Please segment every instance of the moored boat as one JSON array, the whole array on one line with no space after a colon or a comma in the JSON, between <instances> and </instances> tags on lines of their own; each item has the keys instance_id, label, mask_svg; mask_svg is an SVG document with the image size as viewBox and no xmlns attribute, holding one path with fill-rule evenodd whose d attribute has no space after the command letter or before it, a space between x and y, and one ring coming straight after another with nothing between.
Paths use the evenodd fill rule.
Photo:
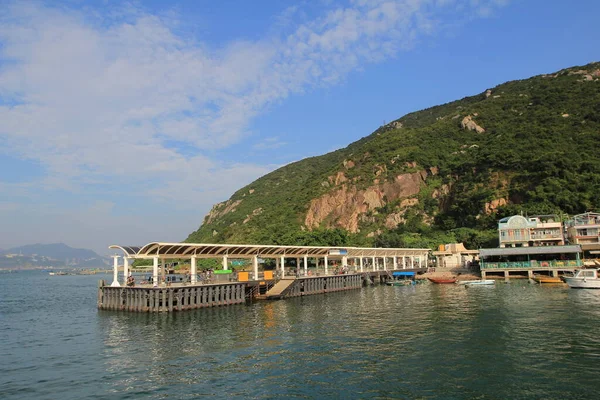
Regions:
<instances>
[{"instance_id":1,"label":"moored boat","mask_svg":"<svg viewBox=\"0 0 600 400\"><path fill-rule=\"evenodd\" d=\"M456 277L442 277L436 278L428 277L427 279L431 282L437 284L452 284L456 282L457 281Z\"/></svg>"},{"instance_id":2,"label":"moored boat","mask_svg":"<svg viewBox=\"0 0 600 400\"><path fill-rule=\"evenodd\" d=\"M565 281L570 288L591 289L600 289L600 279L598 276L598 269L582 269L577 271L575 275L571 277L564 277Z\"/></svg>"},{"instance_id":3,"label":"moored boat","mask_svg":"<svg viewBox=\"0 0 600 400\"><path fill-rule=\"evenodd\" d=\"M476 285L493 285L495 284L495 280L491 280L489 279L487 280L474 280L458 281L459 284L462 284L467 286Z\"/></svg>"},{"instance_id":4,"label":"moored boat","mask_svg":"<svg viewBox=\"0 0 600 400\"><path fill-rule=\"evenodd\" d=\"M397 281L390 281L386 282L388 286L409 286L414 285L417 283L415 281L409 280L399 280Z\"/></svg>"},{"instance_id":5,"label":"moored boat","mask_svg":"<svg viewBox=\"0 0 600 400\"><path fill-rule=\"evenodd\" d=\"M415 272L409 271L403 271L399 272L392 272L392 280L385 282L390 286L404 286L413 285L416 283L415 278L416 275Z\"/></svg>"},{"instance_id":6,"label":"moored boat","mask_svg":"<svg viewBox=\"0 0 600 400\"><path fill-rule=\"evenodd\" d=\"M541 284L548 283L563 283L563 280L559 277L543 276L537 275L539 276L534 276L532 279L536 282Z\"/></svg>"}]
</instances>

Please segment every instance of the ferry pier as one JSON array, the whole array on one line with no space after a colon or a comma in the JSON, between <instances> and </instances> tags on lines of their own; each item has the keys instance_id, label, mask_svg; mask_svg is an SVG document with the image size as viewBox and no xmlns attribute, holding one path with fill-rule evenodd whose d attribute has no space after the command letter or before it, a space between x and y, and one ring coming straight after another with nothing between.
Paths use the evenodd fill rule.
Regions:
<instances>
[{"instance_id":1,"label":"ferry pier","mask_svg":"<svg viewBox=\"0 0 600 400\"><path fill-rule=\"evenodd\" d=\"M372 283L382 283L390 279L394 271L408 271L423 272L427 270L429 249L333 247L317 246L286 246L174 243L162 243L154 242L141 247L113 245L111 249L120 250L124 255L114 255L113 278L111 283L100 281L98 287L98 308L102 310L119 310L137 312L170 312L201 308L239 304L258 299L269 300L358 289ZM152 280L130 286L126 285L131 261L152 259ZM172 282L165 279L166 262L172 260L190 260L189 280ZM219 259L223 269L214 271L213 279L209 284L198 280L197 262L201 259ZM251 271L230 271L229 266L231 260L244 260L253 266ZM275 260L275 270L260 268L260 260ZM123 275L119 276L119 258L123 259Z\"/></svg>"}]
</instances>

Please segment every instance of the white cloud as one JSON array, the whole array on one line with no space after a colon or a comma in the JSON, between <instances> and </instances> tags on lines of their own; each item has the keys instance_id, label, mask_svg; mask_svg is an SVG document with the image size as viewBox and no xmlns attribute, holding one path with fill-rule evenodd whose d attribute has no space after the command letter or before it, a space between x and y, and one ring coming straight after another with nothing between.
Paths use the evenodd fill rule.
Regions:
<instances>
[{"instance_id":1,"label":"white cloud","mask_svg":"<svg viewBox=\"0 0 600 400\"><path fill-rule=\"evenodd\" d=\"M283 100L291 94L337 83L351 71L396 55L401 50L413 47L421 36L433 34L437 13L459 5L472 11L492 9L505 1L443 0L356 0L344 5L329 5L321 16L294 26L294 16L300 12L297 7L290 8L275 22L288 24L286 36L272 35L256 41L234 41L219 49L195 38L176 33L177 20L172 13L154 15L130 5L107 12L91 9L76 10L30 2L7 3L0 13L0 138L8 147L6 151L24 159L36 160L49 172L40 186L77 192L86 183L97 181L112 182L123 187L143 188L148 195L179 199L177 204L197 207L199 194L205 195L206 211L213 202L224 199L236 189L269 171L274 166L234 165L208 158L207 151L226 148L247 136L249 123L272 103ZM284 141L267 139L255 148L278 148ZM186 153L171 145L173 141L196 150Z\"/></svg>"},{"instance_id":2,"label":"white cloud","mask_svg":"<svg viewBox=\"0 0 600 400\"><path fill-rule=\"evenodd\" d=\"M283 141L278 137L269 137L253 145L253 148L257 150L261 150L276 149L285 146L287 143Z\"/></svg>"}]
</instances>

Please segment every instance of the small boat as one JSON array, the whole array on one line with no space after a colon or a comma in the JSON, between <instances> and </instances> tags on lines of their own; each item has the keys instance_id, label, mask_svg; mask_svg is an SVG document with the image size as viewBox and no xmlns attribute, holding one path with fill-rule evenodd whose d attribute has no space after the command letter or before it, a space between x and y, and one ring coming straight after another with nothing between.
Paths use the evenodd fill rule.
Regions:
<instances>
[{"instance_id":1,"label":"small boat","mask_svg":"<svg viewBox=\"0 0 600 400\"><path fill-rule=\"evenodd\" d=\"M468 286L473 285L493 285L495 284L495 280L491 280L487 279L489 280L471 280L459 281L456 283L461 284Z\"/></svg>"},{"instance_id":2,"label":"small boat","mask_svg":"<svg viewBox=\"0 0 600 400\"><path fill-rule=\"evenodd\" d=\"M386 282L388 286L411 286L416 284L416 282L412 280L410 280L406 279L408 280L404 280L390 281Z\"/></svg>"},{"instance_id":3,"label":"small boat","mask_svg":"<svg viewBox=\"0 0 600 400\"><path fill-rule=\"evenodd\" d=\"M577 271L575 275L571 277L564 277L565 281L570 288L593 289L600 289L600 279L598 276L598 269L582 269Z\"/></svg>"},{"instance_id":4,"label":"small boat","mask_svg":"<svg viewBox=\"0 0 600 400\"><path fill-rule=\"evenodd\" d=\"M458 280L454 277L446 277L434 278L428 277L427 279L431 282L437 284L452 284L456 282Z\"/></svg>"},{"instance_id":5,"label":"small boat","mask_svg":"<svg viewBox=\"0 0 600 400\"><path fill-rule=\"evenodd\" d=\"M415 277L415 272L409 271L404 271L400 272L392 272L392 280L385 282L390 286L407 286L416 284Z\"/></svg>"},{"instance_id":6,"label":"small boat","mask_svg":"<svg viewBox=\"0 0 600 400\"><path fill-rule=\"evenodd\" d=\"M538 276L534 276L532 279L538 283L542 284L547 283L545 284L552 283L563 283L563 280L559 277L555 277L539 275Z\"/></svg>"}]
</instances>

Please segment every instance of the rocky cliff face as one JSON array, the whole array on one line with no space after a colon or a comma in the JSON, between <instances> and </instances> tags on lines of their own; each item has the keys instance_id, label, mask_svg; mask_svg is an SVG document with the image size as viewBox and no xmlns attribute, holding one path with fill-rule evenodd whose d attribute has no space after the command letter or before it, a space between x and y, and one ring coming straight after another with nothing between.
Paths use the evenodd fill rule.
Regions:
<instances>
[{"instance_id":1,"label":"rocky cliff face","mask_svg":"<svg viewBox=\"0 0 600 400\"><path fill-rule=\"evenodd\" d=\"M427 171L397 175L392 181L375 184L364 189L359 189L354 185L346 184L347 180L342 172L338 172L335 178L336 185L335 189L311 201L304 222L305 226L310 229L323 226L327 228L339 227L353 233L358 232L360 218L370 211L374 211L393 201L417 195L427 176ZM401 214L395 214L387 225L392 225L394 221L402 222ZM413 199L404 203L404 207L416 204L417 199Z\"/></svg>"},{"instance_id":2,"label":"rocky cliff face","mask_svg":"<svg viewBox=\"0 0 600 400\"><path fill-rule=\"evenodd\" d=\"M237 207L241 204L242 200L234 200L228 200L228 201L215 204L212 208L210 212L205 216L203 224L207 225L212 223L229 213L235 212Z\"/></svg>"}]
</instances>

